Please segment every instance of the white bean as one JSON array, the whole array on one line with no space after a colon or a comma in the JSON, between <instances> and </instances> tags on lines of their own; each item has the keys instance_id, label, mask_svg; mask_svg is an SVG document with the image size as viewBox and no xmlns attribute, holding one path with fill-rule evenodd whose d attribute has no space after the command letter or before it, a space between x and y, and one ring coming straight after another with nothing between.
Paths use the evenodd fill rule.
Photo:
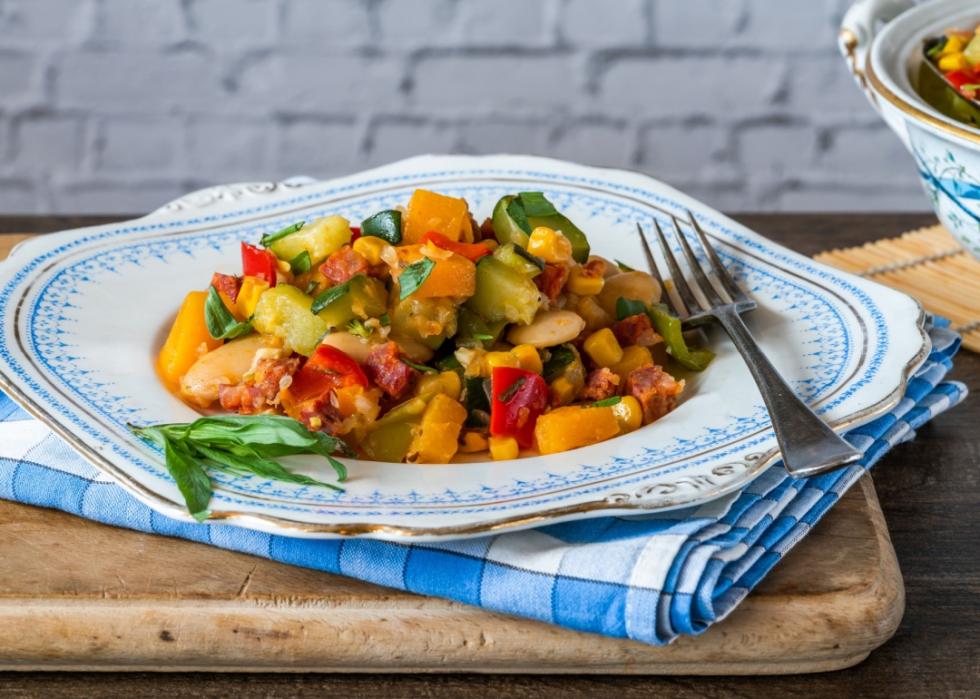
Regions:
<instances>
[{"instance_id":1,"label":"white bean","mask_svg":"<svg viewBox=\"0 0 980 699\"><path fill-rule=\"evenodd\" d=\"M334 332L328 334L322 338L321 344L329 345L344 352L356 361L363 364L366 360L368 355L375 345L366 339L359 337L348 332Z\"/></svg>"},{"instance_id":2,"label":"white bean","mask_svg":"<svg viewBox=\"0 0 980 699\"><path fill-rule=\"evenodd\" d=\"M266 346L263 335L254 334L243 338L226 343L200 357L180 380L180 393L189 402L205 409L218 399L219 387L224 384L234 385L240 383L243 377L250 369L256 353Z\"/></svg>"},{"instance_id":3,"label":"white bean","mask_svg":"<svg viewBox=\"0 0 980 699\"><path fill-rule=\"evenodd\" d=\"M536 315L532 323L526 326L515 326L508 333L508 341L516 345L521 344L528 344L539 348L555 346L575 339L584 329L586 325L585 320L576 313L566 310L550 310L540 312Z\"/></svg>"},{"instance_id":4,"label":"white bean","mask_svg":"<svg viewBox=\"0 0 980 699\"><path fill-rule=\"evenodd\" d=\"M619 297L642 301L643 303L650 304L658 302L661 297L661 289L659 284L649 273L638 271L620 273L607 279L597 298L598 302L603 309L612 316L616 316L616 304Z\"/></svg>"}]
</instances>

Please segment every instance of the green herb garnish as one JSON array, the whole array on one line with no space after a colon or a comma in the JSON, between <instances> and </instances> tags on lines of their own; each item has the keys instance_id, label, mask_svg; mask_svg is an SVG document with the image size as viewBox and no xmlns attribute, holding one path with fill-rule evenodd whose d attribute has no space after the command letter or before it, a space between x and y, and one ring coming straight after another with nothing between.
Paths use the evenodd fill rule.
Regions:
<instances>
[{"instance_id":1,"label":"green herb garnish","mask_svg":"<svg viewBox=\"0 0 980 699\"><path fill-rule=\"evenodd\" d=\"M944 35L935 42L926 52L926 53L929 58L935 58L945 47L948 41L948 37Z\"/></svg>"},{"instance_id":2,"label":"green herb garnish","mask_svg":"<svg viewBox=\"0 0 980 699\"><path fill-rule=\"evenodd\" d=\"M550 201L546 198L542 192L522 192L517 195L527 217L545 217L557 215L558 211Z\"/></svg>"},{"instance_id":3,"label":"green herb garnish","mask_svg":"<svg viewBox=\"0 0 980 699\"><path fill-rule=\"evenodd\" d=\"M488 341L492 341L495 339L493 335L482 333L473 333L472 337L477 340L484 341L484 342Z\"/></svg>"},{"instance_id":4,"label":"green herb garnish","mask_svg":"<svg viewBox=\"0 0 980 699\"><path fill-rule=\"evenodd\" d=\"M352 279L330 288L318 295L314 300L311 307L311 313L317 314L345 295L350 289Z\"/></svg>"},{"instance_id":5,"label":"green herb garnish","mask_svg":"<svg viewBox=\"0 0 980 699\"><path fill-rule=\"evenodd\" d=\"M613 406L621 402L622 398L621 396L613 396L608 398L596 401L585 407L608 407Z\"/></svg>"},{"instance_id":6,"label":"green herb garnish","mask_svg":"<svg viewBox=\"0 0 980 699\"><path fill-rule=\"evenodd\" d=\"M477 377L463 377L462 403L467 412L467 426L474 427L483 427L489 425L490 411L490 401L489 394L490 380Z\"/></svg>"},{"instance_id":7,"label":"green herb garnish","mask_svg":"<svg viewBox=\"0 0 980 699\"><path fill-rule=\"evenodd\" d=\"M463 373L464 369L462 365L457 358L452 353L436 361L436 367L441 371L454 371L461 374Z\"/></svg>"},{"instance_id":8,"label":"green herb garnish","mask_svg":"<svg viewBox=\"0 0 980 699\"><path fill-rule=\"evenodd\" d=\"M628 272L636 271L636 270L623 262L617 259L616 258L615 262L621 271Z\"/></svg>"},{"instance_id":9,"label":"green herb garnish","mask_svg":"<svg viewBox=\"0 0 980 699\"><path fill-rule=\"evenodd\" d=\"M423 364L416 363L404 357L401 357L400 361L412 368L424 373L438 373L438 370Z\"/></svg>"},{"instance_id":10,"label":"green herb garnish","mask_svg":"<svg viewBox=\"0 0 980 699\"><path fill-rule=\"evenodd\" d=\"M137 436L163 449L167 469L176 482L191 515L200 522L209 516L208 505L214 490L207 470L219 471L239 475L253 475L261 478L329 488L343 492L339 486L287 471L276 459L283 456L309 454L323 456L336 472L338 481L346 480L346 467L334 458L333 454L352 455L352 451L342 440L320 432L311 432L302 423L287 417L271 415L240 416L235 414L200 418L192 423L164 424L142 427L127 425Z\"/></svg>"},{"instance_id":11,"label":"green herb garnish","mask_svg":"<svg viewBox=\"0 0 980 699\"><path fill-rule=\"evenodd\" d=\"M309 282L306 287L304 293L309 296L319 285L318 281L314 279Z\"/></svg>"},{"instance_id":12,"label":"green herb garnish","mask_svg":"<svg viewBox=\"0 0 980 699\"><path fill-rule=\"evenodd\" d=\"M215 287L211 286L208 291L208 295L205 306L205 320L208 331L213 339L234 339L252 332L251 320L242 322L236 320L227 308Z\"/></svg>"},{"instance_id":13,"label":"green herb garnish","mask_svg":"<svg viewBox=\"0 0 980 699\"><path fill-rule=\"evenodd\" d=\"M347 327L348 332L356 336L363 338L368 338L373 332L373 328L366 326L362 320L355 318L348 322Z\"/></svg>"},{"instance_id":14,"label":"green herb garnish","mask_svg":"<svg viewBox=\"0 0 980 699\"><path fill-rule=\"evenodd\" d=\"M391 321L390 317L388 313L384 313L379 317L379 321L382 327L387 327L391 325Z\"/></svg>"},{"instance_id":15,"label":"green herb garnish","mask_svg":"<svg viewBox=\"0 0 980 699\"><path fill-rule=\"evenodd\" d=\"M616 312L617 320L622 320L630 316L644 314L647 310L647 306L641 301L619 297L616 303Z\"/></svg>"},{"instance_id":16,"label":"green herb garnish","mask_svg":"<svg viewBox=\"0 0 980 699\"><path fill-rule=\"evenodd\" d=\"M295 275L300 275L309 272L312 266L311 258L308 251L304 250L289 262L291 272Z\"/></svg>"},{"instance_id":17,"label":"green herb garnish","mask_svg":"<svg viewBox=\"0 0 980 699\"><path fill-rule=\"evenodd\" d=\"M526 382L526 376L520 376L502 392L497 397L498 400L505 403L509 402L516 394Z\"/></svg>"},{"instance_id":18,"label":"green herb garnish","mask_svg":"<svg viewBox=\"0 0 980 699\"><path fill-rule=\"evenodd\" d=\"M551 348L549 357L543 364L543 378L549 383L559 376L568 365L575 361L577 355L575 349L566 343L553 348Z\"/></svg>"},{"instance_id":19,"label":"green herb garnish","mask_svg":"<svg viewBox=\"0 0 980 699\"><path fill-rule=\"evenodd\" d=\"M404 300L411 294L421 287L434 268L435 263L431 258L423 257L423 258L407 266L401 273L398 278L401 289L400 294L400 300Z\"/></svg>"},{"instance_id":20,"label":"green herb garnish","mask_svg":"<svg viewBox=\"0 0 980 699\"><path fill-rule=\"evenodd\" d=\"M299 221L276 232L263 236L260 241L261 245L267 248L272 244L298 231L304 227L306 221Z\"/></svg>"},{"instance_id":21,"label":"green herb garnish","mask_svg":"<svg viewBox=\"0 0 980 699\"><path fill-rule=\"evenodd\" d=\"M361 235L370 236L381 238L394 246L402 242L401 223L401 212L397 210L385 210L377 213L363 221L361 225Z\"/></svg>"}]
</instances>

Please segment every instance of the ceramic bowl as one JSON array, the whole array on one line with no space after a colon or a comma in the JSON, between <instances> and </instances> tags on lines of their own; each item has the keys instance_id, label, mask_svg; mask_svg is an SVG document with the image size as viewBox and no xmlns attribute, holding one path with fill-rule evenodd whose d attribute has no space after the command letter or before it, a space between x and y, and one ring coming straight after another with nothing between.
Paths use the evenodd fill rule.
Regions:
<instances>
[{"instance_id":1,"label":"ceramic bowl","mask_svg":"<svg viewBox=\"0 0 980 699\"><path fill-rule=\"evenodd\" d=\"M845 14L838 42L853 74L873 106L911 153L925 189L940 220L968 251L980 259L980 131L939 112L917 94L916 85L923 39L941 34L946 28L973 28L980 19L980 6L973 0L937 0L916 6L909 0L859 0Z\"/></svg>"}]
</instances>

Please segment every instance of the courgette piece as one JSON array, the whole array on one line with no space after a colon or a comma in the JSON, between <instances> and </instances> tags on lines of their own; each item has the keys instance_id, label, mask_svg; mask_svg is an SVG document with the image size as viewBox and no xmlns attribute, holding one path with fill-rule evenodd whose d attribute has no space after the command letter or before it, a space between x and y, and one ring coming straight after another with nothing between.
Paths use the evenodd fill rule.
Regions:
<instances>
[{"instance_id":1,"label":"courgette piece","mask_svg":"<svg viewBox=\"0 0 980 699\"><path fill-rule=\"evenodd\" d=\"M467 302L466 307L488 322L504 321L525 324L530 324L540 306L540 292L531 279L492 256L485 256L478 263L476 269L476 292Z\"/></svg>"}]
</instances>

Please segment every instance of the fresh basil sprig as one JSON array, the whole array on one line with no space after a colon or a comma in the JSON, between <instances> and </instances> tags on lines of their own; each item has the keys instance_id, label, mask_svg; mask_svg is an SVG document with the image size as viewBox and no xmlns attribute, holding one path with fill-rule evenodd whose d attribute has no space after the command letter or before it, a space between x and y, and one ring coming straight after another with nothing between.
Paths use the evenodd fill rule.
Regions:
<instances>
[{"instance_id":1,"label":"fresh basil sprig","mask_svg":"<svg viewBox=\"0 0 980 699\"><path fill-rule=\"evenodd\" d=\"M205 306L205 321L210 336L215 339L234 339L250 333L253 329L251 321L238 321L228 310L215 287L211 286L208 291L208 295Z\"/></svg>"},{"instance_id":2,"label":"fresh basil sprig","mask_svg":"<svg viewBox=\"0 0 980 699\"><path fill-rule=\"evenodd\" d=\"M400 293L400 300L404 300L412 293L422 286L422 285L431 273L435 266L435 262L431 258L423 257L423 258L409 265L403 270L398 278L401 290Z\"/></svg>"},{"instance_id":3,"label":"fresh basil sprig","mask_svg":"<svg viewBox=\"0 0 980 699\"><path fill-rule=\"evenodd\" d=\"M304 227L306 221L299 221L275 232L264 236L260 239L260 244L267 248L272 244L298 231Z\"/></svg>"},{"instance_id":4,"label":"fresh basil sprig","mask_svg":"<svg viewBox=\"0 0 980 699\"><path fill-rule=\"evenodd\" d=\"M268 479L324 487L343 492L342 487L289 471L275 459L284 456L310 454L322 456L332 465L340 482L347 478L346 466L332 456L336 454L351 455L352 451L343 440L320 432L311 432L301 423L288 417L272 415L241 416L237 415L201 417L192 423L174 423L140 427L133 425L128 426L138 437L163 448L167 468L177 485L192 516L200 522L209 516L208 505L214 490L207 470L219 471L239 475L252 475Z\"/></svg>"}]
</instances>

